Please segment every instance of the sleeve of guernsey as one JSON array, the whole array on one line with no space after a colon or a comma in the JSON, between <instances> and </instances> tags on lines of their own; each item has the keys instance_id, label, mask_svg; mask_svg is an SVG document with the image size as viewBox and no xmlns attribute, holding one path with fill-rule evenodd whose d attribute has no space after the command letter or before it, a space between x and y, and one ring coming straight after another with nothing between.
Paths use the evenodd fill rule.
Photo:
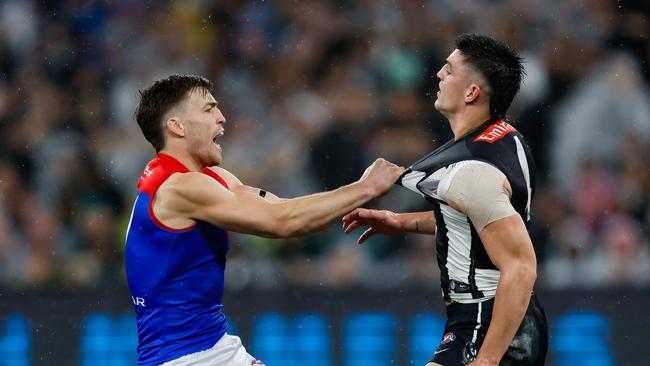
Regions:
<instances>
[{"instance_id":1,"label":"sleeve of guernsey","mask_svg":"<svg viewBox=\"0 0 650 366\"><path fill-rule=\"evenodd\" d=\"M444 185L448 189L439 191L441 197L455 209L469 217L477 232L481 232L490 223L517 213L510 201L509 195L505 187L506 177L499 169L487 163L478 161L460 166L449 182Z\"/></svg>"}]
</instances>

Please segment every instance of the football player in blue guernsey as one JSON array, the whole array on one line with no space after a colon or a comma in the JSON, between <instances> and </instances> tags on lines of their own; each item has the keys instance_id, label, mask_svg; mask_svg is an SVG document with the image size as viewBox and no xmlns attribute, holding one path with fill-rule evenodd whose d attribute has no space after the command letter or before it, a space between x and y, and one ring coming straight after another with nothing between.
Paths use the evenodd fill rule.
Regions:
<instances>
[{"instance_id":1,"label":"football player in blue guernsey","mask_svg":"<svg viewBox=\"0 0 650 366\"><path fill-rule=\"evenodd\" d=\"M527 229L530 223L530 206L535 187L535 175L532 157L523 136L503 118L519 88L524 74L523 62L516 52L497 40L481 35L463 35L456 40L456 47L438 72L439 88L434 106L449 122L454 135L453 139L410 166L398 183L422 196L433 205L433 211L395 214L389 211L357 209L343 218L343 229L347 234L358 227L368 227L359 238L359 244L376 233L395 235L408 232L436 235L436 253L441 275L442 294L446 303L447 319L444 337L427 365L544 365L547 348L547 325L543 310L532 292L536 277L536 256Z\"/></svg>"},{"instance_id":2,"label":"football player in blue guernsey","mask_svg":"<svg viewBox=\"0 0 650 366\"><path fill-rule=\"evenodd\" d=\"M405 169L379 158L366 170L358 181L332 191L291 199L281 199L263 190L245 185L232 174L219 166L222 160L222 149L218 141L224 134L225 119L211 93L212 84L202 77L173 75L157 81L140 93L140 100L135 112L135 117L145 137L153 146L158 155L144 169L138 183L138 189L126 237L125 259L128 283L137 317L138 341L138 364L143 365L225 365L246 366L263 364L246 352L239 338L226 334L227 322L222 307L226 253L228 249L228 230L270 237L291 237L315 232L371 199L387 192Z\"/></svg>"}]
</instances>

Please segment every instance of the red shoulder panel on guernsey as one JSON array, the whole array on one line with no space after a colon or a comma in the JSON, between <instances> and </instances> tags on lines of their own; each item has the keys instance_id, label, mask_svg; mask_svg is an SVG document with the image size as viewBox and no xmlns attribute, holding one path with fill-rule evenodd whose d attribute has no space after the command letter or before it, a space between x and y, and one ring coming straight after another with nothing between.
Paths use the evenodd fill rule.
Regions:
<instances>
[{"instance_id":1,"label":"red shoulder panel on guernsey","mask_svg":"<svg viewBox=\"0 0 650 366\"><path fill-rule=\"evenodd\" d=\"M138 183L138 187L139 191L148 194L151 198L148 205L149 216L156 225L166 230L174 232L180 232L190 230L196 226L195 224L185 228L172 228L162 223L154 214L152 203L156 192L162 183L173 174L178 172L185 173L191 171L179 161L171 156L161 153L159 153L155 159L148 163L142 173Z\"/></svg>"},{"instance_id":2,"label":"red shoulder panel on guernsey","mask_svg":"<svg viewBox=\"0 0 650 366\"><path fill-rule=\"evenodd\" d=\"M144 169L138 181L138 190L149 195L152 199L154 197L160 185L174 173L186 173L191 171L179 161L171 156L159 152L156 158L148 163ZM149 215L156 225L166 230L176 232L181 232L191 229L197 225L194 225L184 228L172 228L160 222L154 214L152 204L154 200L149 201ZM201 172L211 177L228 189L228 185L224 179L211 169L205 168Z\"/></svg>"},{"instance_id":3,"label":"red shoulder panel on guernsey","mask_svg":"<svg viewBox=\"0 0 650 366\"><path fill-rule=\"evenodd\" d=\"M189 171L189 169L176 159L168 155L161 153L159 153L156 158L149 162L144 169L138 181L138 189L142 192L149 194L153 196L160 185L172 174L178 172L184 173Z\"/></svg>"},{"instance_id":4,"label":"red shoulder panel on guernsey","mask_svg":"<svg viewBox=\"0 0 650 366\"><path fill-rule=\"evenodd\" d=\"M489 126L483 133L482 133L473 140L475 142L484 142L493 143L497 141L505 136L510 133L516 131L516 129L505 121L499 121Z\"/></svg>"},{"instance_id":5,"label":"red shoulder panel on guernsey","mask_svg":"<svg viewBox=\"0 0 650 366\"><path fill-rule=\"evenodd\" d=\"M227 189L229 188L227 182L213 170L207 167L203 169L202 172L203 173L210 176L216 180Z\"/></svg>"}]
</instances>

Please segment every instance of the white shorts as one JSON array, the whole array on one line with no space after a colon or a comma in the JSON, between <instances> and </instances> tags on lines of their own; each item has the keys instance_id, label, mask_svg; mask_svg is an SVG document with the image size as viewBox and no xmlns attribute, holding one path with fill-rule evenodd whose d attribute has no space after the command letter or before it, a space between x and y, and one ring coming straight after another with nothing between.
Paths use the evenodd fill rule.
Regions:
<instances>
[{"instance_id":1,"label":"white shorts","mask_svg":"<svg viewBox=\"0 0 650 366\"><path fill-rule=\"evenodd\" d=\"M211 366L215 365L242 366L264 366L264 363L256 359L248 353L242 344L239 337L225 334L215 345L209 349L186 355L174 360L166 362L160 366Z\"/></svg>"}]
</instances>

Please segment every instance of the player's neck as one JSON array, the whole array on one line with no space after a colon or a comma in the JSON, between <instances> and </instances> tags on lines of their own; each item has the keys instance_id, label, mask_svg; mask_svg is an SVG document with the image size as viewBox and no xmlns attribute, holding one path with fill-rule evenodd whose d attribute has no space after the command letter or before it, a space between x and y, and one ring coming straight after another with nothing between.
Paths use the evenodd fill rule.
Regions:
<instances>
[{"instance_id":1,"label":"player's neck","mask_svg":"<svg viewBox=\"0 0 650 366\"><path fill-rule=\"evenodd\" d=\"M159 152L170 156L174 158L184 165L187 168L191 171L201 171L204 167L197 161L185 150L172 147L168 146Z\"/></svg>"},{"instance_id":2,"label":"player's neck","mask_svg":"<svg viewBox=\"0 0 650 366\"><path fill-rule=\"evenodd\" d=\"M454 136L454 140L457 141L470 133L486 121L491 118L489 112L483 110L471 109L467 109L463 111L449 116L447 116Z\"/></svg>"}]
</instances>

